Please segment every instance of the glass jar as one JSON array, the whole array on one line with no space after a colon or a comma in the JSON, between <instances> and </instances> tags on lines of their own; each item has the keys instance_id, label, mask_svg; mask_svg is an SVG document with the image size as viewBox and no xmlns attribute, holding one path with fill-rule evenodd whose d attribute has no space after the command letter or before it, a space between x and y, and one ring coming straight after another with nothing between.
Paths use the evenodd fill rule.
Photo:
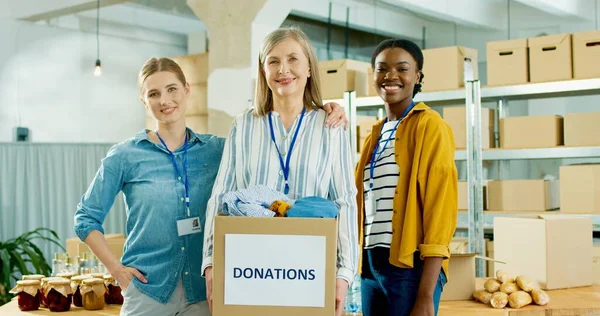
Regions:
<instances>
[{"instance_id":1,"label":"glass jar","mask_svg":"<svg viewBox=\"0 0 600 316\"><path fill-rule=\"evenodd\" d=\"M77 307L83 307L82 298L82 296L80 290L82 283L83 280L91 278L91 276L89 275L81 275L77 276L73 276L71 279L71 289L73 297L73 305Z\"/></svg>"},{"instance_id":2,"label":"glass jar","mask_svg":"<svg viewBox=\"0 0 600 316\"><path fill-rule=\"evenodd\" d=\"M41 282L40 287L41 285L40 294L40 300L41 306L48 308L46 307L48 307L46 299L47 288L48 286L48 281L57 279L61 279L62 278L54 277L46 277L41 279Z\"/></svg>"},{"instance_id":3,"label":"glass jar","mask_svg":"<svg viewBox=\"0 0 600 316\"><path fill-rule=\"evenodd\" d=\"M104 284L104 280L99 278L89 278L82 281L82 285L80 289L81 295L82 295L83 307L86 310L98 310L104 308L105 304L105 298L106 288Z\"/></svg>"},{"instance_id":4,"label":"glass jar","mask_svg":"<svg viewBox=\"0 0 600 316\"><path fill-rule=\"evenodd\" d=\"M70 285L71 281L68 279L61 278L57 279L49 280L48 283L46 293L46 300L48 308L51 312L62 312L69 311L72 301L72 294Z\"/></svg>"},{"instance_id":5,"label":"glass jar","mask_svg":"<svg viewBox=\"0 0 600 316\"><path fill-rule=\"evenodd\" d=\"M21 280L17 282L15 287L9 291L9 293L18 295L18 306L21 311L29 311L38 310L40 306L40 280Z\"/></svg>"},{"instance_id":6,"label":"glass jar","mask_svg":"<svg viewBox=\"0 0 600 316\"><path fill-rule=\"evenodd\" d=\"M107 287L107 291L105 297L106 304L110 304L121 305L123 304L124 299L121 293L121 287L117 283L115 279L109 274L104 276L105 287Z\"/></svg>"}]
</instances>

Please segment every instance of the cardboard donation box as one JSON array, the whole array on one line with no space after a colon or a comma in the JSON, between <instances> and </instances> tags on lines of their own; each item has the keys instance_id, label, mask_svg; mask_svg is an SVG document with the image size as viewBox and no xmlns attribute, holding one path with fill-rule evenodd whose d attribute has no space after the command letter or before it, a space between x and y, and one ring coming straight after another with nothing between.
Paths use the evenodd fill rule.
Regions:
<instances>
[{"instance_id":1,"label":"cardboard donation box","mask_svg":"<svg viewBox=\"0 0 600 316\"><path fill-rule=\"evenodd\" d=\"M592 221L591 217L560 215L546 215L517 218L505 217L494 217L494 246L495 258L507 263L501 268L514 276L525 275L538 284L540 288L548 290L592 285Z\"/></svg>"},{"instance_id":2,"label":"cardboard donation box","mask_svg":"<svg viewBox=\"0 0 600 316\"><path fill-rule=\"evenodd\" d=\"M333 315L335 308L335 288L337 248L337 221L333 219L289 218L260 218L217 216L215 220L213 270L214 275L213 288L213 316L259 315L264 316L276 316Z\"/></svg>"},{"instance_id":3,"label":"cardboard donation box","mask_svg":"<svg viewBox=\"0 0 600 316\"><path fill-rule=\"evenodd\" d=\"M121 234L105 234L105 238L109 248L116 258L120 260L123 254L123 249L126 239L125 235ZM90 253L92 252L87 245L83 242L77 237L66 239L66 251L70 257L74 258L78 256L82 253Z\"/></svg>"}]
</instances>

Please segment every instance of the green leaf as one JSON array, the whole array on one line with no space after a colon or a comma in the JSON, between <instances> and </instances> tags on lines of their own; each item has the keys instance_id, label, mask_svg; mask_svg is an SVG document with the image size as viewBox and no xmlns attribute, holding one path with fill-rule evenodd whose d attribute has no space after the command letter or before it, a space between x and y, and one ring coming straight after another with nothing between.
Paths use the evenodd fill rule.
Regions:
<instances>
[{"instance_id":1,"label":"green leaf","mask_svg":"<svg viewBox=\"0 0 600 316\"><path fill-rule=\"evenodd\" d=\"M24 245L22 248L25 253L27 253L27 256L31 259L34 270L35 268L35 273L41 273L40 264L40 259L34 251L30 249L29 245Z\"/></svg>"},{"instance_id":2,"label":"green leaf","mask_svg":"<svg viewBox=\"0 0 600 316\"><path fill-rule=\"evenodd\" d=\"M50 265L48 265L47 261L46 261L42 251L37 247L34 243L30 242L30 245L32 249L33 249L40 259L41 260L41 264L40 266L41 270L41 274L48 275L51 273L51 269Z\"/></svg>"},{"instance_id":3,"label":"green leaf","mask_svg":"<svg viewBox=\"0 0 600 316\"><path fill-rule=\"evenodd\" d=\"M16 251L12 251L10 252L13 259L18 263L17 267L20 273L24 275L27 274L29 274L29 272L24 261L22 259L20 254Z\"/></svg>"},{"instance_id":4,"label":"green leaf","mask_svg":"<svg viewBox=\"0 0 600 316\"><path fill-rule=\"evenodd\" d=\"M10 263L10 255L6 249L0 249L0 259L2 262L2 270L1 274L2 278L2 281L5 287L10 287L10 277L12 269L11 270Z\"/></svg>"}]
</instances>

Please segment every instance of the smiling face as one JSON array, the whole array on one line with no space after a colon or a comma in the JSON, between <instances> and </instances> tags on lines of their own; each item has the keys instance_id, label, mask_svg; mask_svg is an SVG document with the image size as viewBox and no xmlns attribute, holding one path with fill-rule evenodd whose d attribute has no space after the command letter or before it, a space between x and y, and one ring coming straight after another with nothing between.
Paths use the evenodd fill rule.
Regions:
<instances>
[{"instance_id":1,"label":"smiling face","mask_svg":"<svg viewBox=\"0 0 600 316\"><path fill-rule=\"evenodd\" d=\"M304 52L300 43L292 38L287 38L278 44L268 53L262 66L267 84L272 93L275 98L303 97L309 76L310 78L310 68L308 59Z\"/></svg>"},{"instance_id":2,"label":"smiling face","mask_svg":"<svg viewBox=\"0 0 600 316\"><path fill-rule=\"evenodd\" d=\"M414 57L404 49L400 48L387 48L377 55L374 65L374 85L380 97L388 104L395 104L408 103L412 102L413 93L415 84L419 83L421 75L418 65Z\"/></svg>"},{"instance_id":3,"label":"smiling face","mask_svg":"<svg viewBox=\"0 0 600 316\"><path fill-rule=\"evenodd\" d=\"M189 84L183 84L173 72L167 71L159 71L147 77L143 83L141 99L147 109L151 112L153 116L159 123L168 125L179 121L185 118L185 112L187 105L187 101L190 91Z\"/></svg>"}]
</instances>

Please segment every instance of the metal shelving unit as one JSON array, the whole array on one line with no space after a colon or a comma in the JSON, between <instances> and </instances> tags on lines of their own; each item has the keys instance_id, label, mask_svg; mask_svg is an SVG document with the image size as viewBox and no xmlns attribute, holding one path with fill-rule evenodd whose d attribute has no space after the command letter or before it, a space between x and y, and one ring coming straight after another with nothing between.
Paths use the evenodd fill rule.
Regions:
<instances>
[{"instance_id":1,"label":"metal shelving unit","mask_svg":"<svg viewBox=\"0 0 600 316\"><path fill-rule=\"evenodd\" d=\"M487 161L510 160L527 160L550 159L584 158L596 158L600 157L600 147L554 147L552 148L513 149L486 149L482 150L482 160ZM467 152L466 150L457 150L455 154L455 159L458 161L466 160Z\"/></svg>"},{"instance_id":2,"label":"metal shelving unit","mask_svg":"<svg viewBox=\"0 0 600 316\"><path fill-rule=\"evenodd\" d=\"M479 88L479 81L468 79L474 77L465 72L465 89L446 91L418 93L415 98L415 102L424 102L432 106L454 105L462 103L467 104L467 150L456 150L455 159L459 161L467 161L468 201L469 211L459 213L459 229L468 229L470 250L479 253L483 252L483 232L492 228L493 218L497 216L506 216L533 215L538 213L483 212L482 203L482 187L481 166L483 161L500 161L500 179L504 179L508 171L508 160L515 160L556 159L573 158L600 158L600 147L565 147L522 149L481 149L480 130L481 122L480 118L481 102L496 101L497 120L508 116L508 101L589 95L600 95L600 78L596 79L573 80L542 83L535 83L497 87L487 87ZM378 97L363 97L357 98L354 92L346 92L343 99L331 100L344 105L351 123L350 134L353 148L356 153L356 121L357 109L362 110L376 109L383 106L382 100ZM592 216L594 225L594 231L600 231L600 215L585 215L580 216ZM477 272L478 276L483 276L483 270L478 263ZM558 212L547 212L543 214L560 213ZM465 70L469 68L466 63Z\"/></svg>"}]
</instances>

